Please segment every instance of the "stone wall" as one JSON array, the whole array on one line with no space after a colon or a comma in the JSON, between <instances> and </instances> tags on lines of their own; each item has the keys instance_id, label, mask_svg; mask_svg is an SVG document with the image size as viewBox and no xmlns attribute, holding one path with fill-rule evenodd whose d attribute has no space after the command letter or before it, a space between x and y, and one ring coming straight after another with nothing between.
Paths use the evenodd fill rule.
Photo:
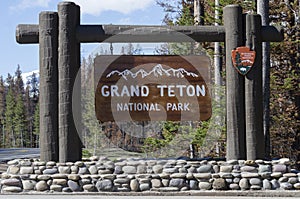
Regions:
<instances>
[{"instance_id":1,"label":"stone wall","mask_svg":"<svg viewBox=\"0 0 300 199\"><path fill-rule=\"evenodd\" d=\"M274 161L265 161L261 160L253 161L234 160L228 161L205 161L167 160L143 160L131 159L112 161L105 158L92 157L89 161L82 161L71 163L42 162L35 160L15 160L8 162L9 166L7 172L3 173L1 177L1 193L32 192L30 191L43 192L140 192L147 191L172 192L194 190L300 190L300 173L290 167L291 162L287 159L282 159Z\"/></svg>"}]
</instances>

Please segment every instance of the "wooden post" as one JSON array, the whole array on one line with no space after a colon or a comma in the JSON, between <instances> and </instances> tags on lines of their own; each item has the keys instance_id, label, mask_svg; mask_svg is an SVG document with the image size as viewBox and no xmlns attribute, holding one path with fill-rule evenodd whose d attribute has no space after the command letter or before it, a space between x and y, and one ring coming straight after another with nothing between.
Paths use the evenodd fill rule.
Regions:
<instances>
[{"instance_id":1,"label":"wooden post","mask_svg":"<svg viewBox=\"0 0 300 199\"><path fill-rule=\"evenodd\" d=\"M226 90L227 104L226 102L227 110L227 157L226 155L227 160L234 159L245 159L245 135L244 100L244 77L238 74L233 65L231 58L231 51L237 47L242 46L243 42L243 27L242 23L243 19L242 12L242 8L237 5L229 5L224 8L224 24L225 28L226 54Z\"/></svg>"},{"instance_id":2,"label":"wooden post","mask_svg":"<svg viewBox=\"0 0 300 199\"><path fill-rule=\"evenodd\" d=\"M265 150L266 158L270 158L271 151L270 144L270 91L270 64L271 66L270 59L270 42L263 42L262 45L262 67L263 75L262 73L263 95L263 128L265 139ZM269 25L269 1L263 0L261 0L257 2L257 11L261 16L262 21L262 25Z\"/></svg>"},{"instance_id":3,"label":"wooden post","mask_svg":"<svg viewBox=\"0 0 300 199\"><path fill-rule=\"evenodd\" d=\"M40 157L42 161L58 161L58 94L58 60L58 14L55 12L41 12L39 16L39 43L40 69L39 67L40 75L40 87L39 85L40 93L39 101L40 111L40 151L41 155Z\"/></svg>"},{"instance_id":4,"label":"wooden post","mask_svg":"<svg viewBox=\"0 0 300 199\"><path fill-rule=\"evenodd\" d=\"M252 160L265 158L265 146L263 130L263 104L262 81L262 52L261 27L261 19L260 15L246 15L246 46L247 46L256 52L256 58L251 70L247 73L245 81L245 88L246 110L245 114L246 118L246 132L247 154L247 159Z\"/></svg>"},{"instance_id":5,"label":"wooden post","mask_svg":"<svg viewBox=\"0 0 300 199\"><path fill-rule=\"evenodd\" d=\"M59 55L58 59L59 75L59 147L59 162L76 161L81 160L82 149L82 145L79 133L76 128L73 116L72 106L76 106L79 110L82 104L72 104L75 102L72 97L73 92L73 86L78 72L80 68L80 44L76 38L76 29L80 23L80 8L75 4L71 2L62 2L58 4L59 28Z\"/></svg>"}]
</instances>

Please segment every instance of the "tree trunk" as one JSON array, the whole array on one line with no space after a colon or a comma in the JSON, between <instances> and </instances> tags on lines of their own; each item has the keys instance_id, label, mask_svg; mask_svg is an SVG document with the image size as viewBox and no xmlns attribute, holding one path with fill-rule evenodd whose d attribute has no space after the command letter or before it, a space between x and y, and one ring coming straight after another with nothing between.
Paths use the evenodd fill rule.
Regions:
<instances>
[{"instance_id":1,"label":"tree trunk","mask_svg":"<svg viewBox=\"0 0 300 199\"><path fill-rule=\"evenodd\" d=\"M214 49L214 64L215 68L214 69L215 85L217 86L221 86L222 84L222 79L221 74L222 64L221 51L221 47L219 42L215 42ZM216 6L215 13L215 26L219 26L218 22L219 18L219 12L217 8L219 7L219 0L215 0L215 8ZM219 95L220 94L216 93L216 98L220 100Z\"/></svg>"},{"instance_id":2,"label":"tree trunk","mask_svg":"<svg viewBox=\"0 0 300 199\"><path fill-rule=\"evenodd\" d=\"M216 104L216 109L219 109L224 108L220 106L221 102L221 96L222 78L221 74L222 68L222 58L221 53L222 47L221 47L219 42L215 42L214 45L214 90L215 88L214 96ZM218 24L219 18L219 9L218 11L219 5L219 0L215 0L215 26L219 26L219 22ZM218 115L215 115L215 125L220 126L222 126L222 117L219 113ZM219 128L216 128L217 134L220 138L222 132L221 131ZM216 153L219 157L219 152L218 143L216 143Z\"/></svg>"}]
</instances>

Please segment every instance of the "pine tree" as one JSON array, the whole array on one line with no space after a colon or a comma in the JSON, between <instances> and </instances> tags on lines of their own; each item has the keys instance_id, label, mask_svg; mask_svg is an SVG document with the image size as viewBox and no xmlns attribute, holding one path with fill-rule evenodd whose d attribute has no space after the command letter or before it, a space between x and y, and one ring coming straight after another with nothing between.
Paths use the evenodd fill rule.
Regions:
<instances>
[{"instance_id":1,"label":"pine tree","mask_svg":"<svg viewBox=\"0 0 300 199\"><path fill-rule=\"evenodd\" d=\"M27 126L26 123L25 109L23 97L21 93L17 94L16 105L14 109L14 115L13 119L14 123L14 129L16 141L16 146L19 147L23 147L27 144L25 144L28 139L27 129L25 127Z\"/></svg>"},{"instance_id":2,"label":"pine tree","mask_svg":"<svg viewBox=\"0 0 300 199\"><path fill-rule=\"evenodd\" d=\"M32 99L33 103L33 107L35 107L38 101L39 91L39 86L38 88L39 82L39 81L35 73L32 73L31 77L30 78L30 87L31 87L30 91L30 95Z\"/></svg>"},{"instance_id":3,"label":"pine tree","mask_svg":"<svg viewBox=\"0 0 300 199\"><path fill-rule=\"evenodd\" d=\"M40 117L39 110L40 112L39 103L37 103L36 108L34 114L34 120L33 133L35 137L35 142L33 146L38 148L39 146L39 142L40 126L40 121L39 123L40 118L39 115Z\"/></svg>"},{"instance_id":4,"label":"pine tree","mask_svg":"<svg viewBox=\"0 0 300 199\"><path fill-rule=\"evenodd\" d=\"M25 127L28 133L26 141L26 145L29 147L32 147L33 145L33 119L34 111L35 107L33 107L32 102L32 100L30 96L30 92L31 86L30 88L30 83L28 80L27 85L25 90L24 103L25 109L25 113L26 127Z\"/></svg>"},{"instance_id":5,"label":"pine tree","mask_svg":"<svg viewBox=\"0 0 300 199\"><path fill-rule=\"evenodd\" d=\"M5 98L6 94L4 82L2 75L0 78L0 133L1 131L0 136L0 146L3 146L4 142L3 140L4 136L4 132L3 129L4 125L4 121L5 117L4 118L5 106Z\"/></svg>"},{"instance_id":6,"label":"pine tree","mask_svg":"<svg viewBox=\"0 0 300 199\"><path fill-rule=\"evenodd\" d=\"M12 120L13 128L13 140L14 146L19 147L24 147L26 142L27 144L28 142L28 138L26 120L26 115L24 101L24 96L25 92L24 87L24 83L22 77L22 72L19 65L18 65L17 69L15 72L14 82L13 87L10 85L13 89L12 93L14 97L14 101L15 105L12 110L8 110L13 112L12 117L12 118L7 121Z\"/></svg>"},{"instance_id":7,"label":"pine tree","mask_svg":"<svg viewBox=\"0 0 300 199\"><path fill-rule=\"evenodd\" d=\"M30 101L28 102L30 106L30 110L29 115L30 119L29 124L30 142L31 146L34 147L38 146L38 137L33 133L34 131L35 126L38 125L39 127L39 124L34 124L34 120L35 114L38 114L39 116L39 112L36 112L36 109L40 110L39 109L39 103L38 105L39 97L39 80L36 75L36 73L32 73L31 77L30 78L30 89L29 93ZM37 122L39 123L39 119ZM36 138L37 140L35 140Z\"/></svg>"},{"instance_id":8,"label":"pine tree","mask_svg":"<svg viewBox=\"0 0 300 199\"><path fill-rule=\"evenodd\" d=\"M86 146L85 147L89 149L93 149L93 155L96 155L96 150L99 146L99 140L101 140L100 137L103 137L103 134L99 132L101 132L101 127L95 116L95 110L94 103L95 95L93 89L87 89L86 94L83 98L84 103L83 122L86 129L85 130L88 135L89 133L89 136L85 136L84 142Z\"/></svg>"},{"instance_id":9,"label":"pine tree","mask_svg":"<svg viewBox=\"0 0 300 199\"><path fill-rule=\"evenodd\" d=\"M18 65L17 69L15 73L15 85L14 83L15 91L15 95L17 98L18 94L22 94L23 96L24 92L24 83L22 77L22 72L19 65Z\"/></svg>"},{"instance_id":10,"label":"pine tree","mask_svg":"<svg viewBox=\"0 0 300 199\"><path fill-rule=\"evenodd\" d=\"M5 136L4 141L5 139L5 143L4 147L15 147L16 145L15 134L14 130L15 126L14 119L14 113L15 115L14 109L16 104L13 89L13 85L9 85L9 89L7 94L6 97L6 102L5 121L4 123L5 127Z\"/></svg>"},{"instance_id":11,"label":"pine tree","mask_svg":"<svg viewBox=\"0 0 300 199\"><path fill-rule=\"evenodd\" d=\"M7 87L7 93L9 89L12 88L13 90L14 86L14 78L13 77L9 72L6 79Z\"/></svg>"}]
</instances>

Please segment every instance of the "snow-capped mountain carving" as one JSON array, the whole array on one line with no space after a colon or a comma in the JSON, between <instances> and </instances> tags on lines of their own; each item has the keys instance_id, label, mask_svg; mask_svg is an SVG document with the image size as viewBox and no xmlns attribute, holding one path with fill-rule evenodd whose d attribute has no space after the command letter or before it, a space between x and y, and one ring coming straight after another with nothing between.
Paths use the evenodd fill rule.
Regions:
<instances>
[{"instance_id":1,"label":"snow-capped mountain carving","mask_svg":"<svg viewBox=\"0 0 300 199\"><path fill-rule=\"evenodd\" d=\"M127 69L123 71L121 71L115 70L109 73L106 77L108 78L115 74L119 75L117 76L121 76L126 80L127 80L127 76L132 76L130 77L135 78L139 75L141 75L142 78L144 78L150 75L154 75L155 77L164 76L164 75L169 77L171 76L179 78L182 78L186 76L197 77L198 77L198 75L192 72L189 72L187 71L183 68L174 69L172 68L164 69L162 65L161 64L157 64L159 65L154 66L151 71L148 72L143 69L138 70L137 72L133 72Z\"/></svg>"}]
</instances>

